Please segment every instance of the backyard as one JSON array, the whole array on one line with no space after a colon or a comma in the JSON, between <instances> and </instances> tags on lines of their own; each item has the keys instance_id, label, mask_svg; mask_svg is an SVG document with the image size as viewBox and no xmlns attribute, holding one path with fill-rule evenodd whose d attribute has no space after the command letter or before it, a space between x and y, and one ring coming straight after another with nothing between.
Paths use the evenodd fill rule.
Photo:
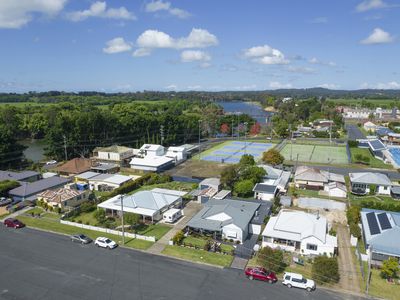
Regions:
<instances>
[{"instance_id":1,"label":"backyard","mask_svg":"<svg viewBox=\"0 0 400 300\"><path fill-rule=\"evenodd\" d=\"M357 159L356 158L357 155L360 155L364 157L368 157L369 161L364 163L367 165L373 168L381 168L390 169L393 167L389 164L386 164L382 161L374 157L369 150L370 149L354 147L350 147L351 157L352 164L353 163L359 163Z\"/></svg>"}]
</instances>

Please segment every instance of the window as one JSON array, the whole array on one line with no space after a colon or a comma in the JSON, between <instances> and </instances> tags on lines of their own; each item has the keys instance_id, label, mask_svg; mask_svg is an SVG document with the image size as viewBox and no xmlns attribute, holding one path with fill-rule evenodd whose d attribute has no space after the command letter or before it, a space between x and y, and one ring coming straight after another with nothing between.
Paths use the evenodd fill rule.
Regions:
<instances>
[{"instance_id":1,"label":"window","mask_svg":"<svg viewBox=\"0 0 400 300\"><path fill-rule=\"evenodd\" d=\"M301 283L304 281L302 279L296 278L292 278L293 283L294 282Z\"/></svg>"},{"instance_id":2,"label":"window","mask_svg":"<svg viewBox=\"0 0 400 300\"><path fill-rule=\"evenodd\" d=\"M306 246L307 250L317 251L318 246L313 244L307 244Z\"/></svg>"}]
</instances>

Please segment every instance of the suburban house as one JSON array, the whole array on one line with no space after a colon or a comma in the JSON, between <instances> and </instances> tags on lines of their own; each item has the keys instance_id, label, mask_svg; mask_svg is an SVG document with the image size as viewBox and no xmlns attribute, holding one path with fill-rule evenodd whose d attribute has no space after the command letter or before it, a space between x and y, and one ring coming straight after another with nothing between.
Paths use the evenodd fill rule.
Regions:
<instances>
[{"instance_id":1,"label":"suburban house","mask_svg":"<svg viewBox=\"0 0 400 300\"><path fill-rule=\"evenodd\" d=\"M59 166L55 168L55 170L59 175L68 177L83 173L90 170L92 166L92 162L90 159L82 158L74 158Z\"/></svg>"},{"instance_id":2,"label":"suburban house","mask_svg":"<svg viewBox=\"0 0 400 300\"><path fill-rule=\"evenodd\" d=\"M353 194L362 195L371 194L371 187L374 187L376 194L390 195L391 191L392 182L390 180L387 175L379 173L365 172L358 173L349 173L350 183L351 187L351 191Z\"/></svg>"},{"instance_id":3,"label":"suburban house","mask_svg":"<svg viewBox=\"0 0 400 300\"><path fill-rule=\"evenodd\" d=\"M294 252L298 252L305 255L321 255L325 254L330 255L335 255L337 248L337 238L328 234L330 228L326 218L317 214L312 214L301 211L282 209L278 215L270 218L262 234L263 238L262 243L262 247L280 248L286 251Z\"/></svg>"},{"instance_id":4,"label":"suburban house","mask_svg":"<svg viewBox=\"0 0 400 300\"><path fill-rule=\"evenodd\" d=\"M165 149L163 146L154 144L144 144L139 150L138 155L145 157L163 156L165 153Z\"/></svg>"},{"instance_id":5,"label":"suburban house","mask_svg":"<svg viewBox=\"0 0 400 300\"><path fill-rule=\"evenodd\" d=\"M274 199L275 196L279 193L286 193L290 177L291 172L285 171L271 167L272 166L262 165L265 170L267 174L263 179L263 183L258 183L254 186L253 190L255 199L265 200L269 201Z\"/></svg>"},{"instance_id":6,"label":"suburban house","mask_svg":"<svg viewBox=\"0 0 400 300\"><path fill-rule=\"evenodd\" d=\"M368 121L363 124L363 128L368 132L370 132L374 133L376 131L377 127L378 126L370 121Z\"/></svg>"},{"instance_id":7,"label":"suburban house","mask_svg":"<svg viewBox=\"0 0 400 300\"><path fill-rule=\"evenodd\" d=\"M206 204L205 202L203 209L194 216L187 224L187 226L190 230L204 234L212 234L216 239L221 238L231 239L241 243L247 239L248 235L261 229L261 225L257 224L253 225L251 224L254 217L256 216L261 204L257 202L252 202L226 199L222 200L210 199Z\"/></svg>"},{"instance_id":8,"label":"suburban house","mask_svg":"<svg viewBox=\"0 0 400 300\"><path fill-rule=\"evenodd\" d=\"M310 167L304 166L299 166L296 170L294 180L295 186L298 188L314 190L324 190L325 185L333 182L337 182L345 185L345 179L343 175L337 174L330 172Z\"/></svg>"},{"instance_id":9,"label":"suburban house","mask_svg":"<svg viewBox=\"0 0 400 300\"><path fill-rule=\"evenodd\" d=\"M186 154L187 152L187 157L191 157L195 152L198 152L199 146L197 145L189 144L185 144L181 146L181 147L185 148Z\"/></svg>"},{"instance_id":10,"label":"suburban house","mask_svg":"<svg viewBox=\"0 0 400 300\"><path fill-rule=\"evenodd\" d=\"M91 190L104 191L110 191L115 189L119 187L128 182L132 181L133 178L138 178L141 176L135 176L135 177L117 174L98 174L95 176L91 177L87 179L89 186Z\"/></svg>"},{"instance_id":11,"label":"suburban house","mask_svg":"<svg viewBox=\"0 0 400 300\"><path fill-rule=\"evenodd\" d=\"M387 147L383 144L381 140L377 139L372 139L374 140L368 140L367 143L371 153L372 153L373 156L381 160L384 160L385 158L383 151L387 149Z\"/></svg>"},{"instance_id":12,"label":"suburban house","mask_svg":"<svg viewBox=\"0 0 400 300\"><path fill-rule=\"evenodd\" d=\"M174 160L175 164L185 161L187 158L187 153L186 148L182 147L169 147L166 152L165 155L166 157L171 158Z\"/></svg>"},{"instance_id":13,"label":"suburban house","mask_svg":"<svg viewBox=\"0 0 400 300\"><path fill-rule=\"evenodd\" d=\"M202 203L206 203L210 199L214 197L219 193L221 186L220 179L218 178L207 178L200 182L197 190L193 191L192 195L196 197L197 197L197 202ZM221 195L218 196L221 197Z\"/></svg>"},{"instance_id":14,"label":"suburban house","mask_svg":"<svg viewBox=\"0 0 400 300\"><path fill-rule=\"evenodd\" d=\"M138 157L133 158L130 163L131 168L137 170L145 172L160 172L168 169L174 166L174 160L175 159L164 156L146 156L142 158Z\"/></svg>"},{"instance_id":15,"label":"suburban house","mask_svg":"<svg viewBox=\"0 0 400 300\"><path fill-rule=\"evenodd\" d=\"M40 179L40 173L33 171L24 171L20 172L6 171L1 171L0 169L0 181L10 180L14 181L31 182L35 181Z\"/></svg>"},{"instance_id":16,"label":"suburban house","mask_svg":"<svg viewBox=\"0 0 400 300\"><path fill-rule=\"evenodd\" d=\"M20 186L9 191L9 195L16 201L21 200L27 200L34 201L37 199L37 195L42 192L51 189L56 189L62 187L71 181L71 179L63 177L54 176L49 178L39 180L31 183L27 183L23 182Z\"/></svg>"},{"instance_id":17,"label":"suburban house","mask_svg":"<svg viewBox=\"0 0 400 300\"><path fill-rule=\"evenodd\" d=\"M96 162L109 163L117 164L121 167L129 166L129 161L134 155L138 153L139 150L123 146L113 145L108 147L99 147L94 149L93 154L92 160Z\"/></svg>"},{"instance_id":18,"label":"suburban house","mask_svg":"<svg viewBox=\"0 0 400 300\"><path fill-rule=\"evenodd\" d=\"M328 196L333 197L342 198L346 198L347 196L347 188L345 184L338 182L330 182L324 185L324 190Z\"/></svg>"},{"instance_id":19,"label":"suburban house","mask_svg":"<svg viewBox=\"0 0 400 300\"><path fill-rule=\"evenodd\" d=\"M36 199L39 201L43 201L54 208L58 207L61 209L70 209L79 206L84 202L88 201L89 195L89 190L78 190L74 188L75 184L71 185L67 186L54 190L47 190L38 194Z\"/></svg>"},{"instance_id":20,"label":"suburban house","mask_svg":"<svg viewBox=\"0 0 400 300\"><path fill-rule=\"evenodd\" d=\"M385 260L391 257L396 257L400 261L400 248L399 244L400 238L400 213L387 211L376 210L363 208L361 212L362 232L367 254L371 254L372 258L372 263L379 265Z\"/></svg>"},{"instance_id":21,"label":"suburban house","mask_svg":"<svg viewBox=\"0 0 400 300\"><path fill-rule=\"evenodd\" d=\"M162 219L163 217L163 213L173 208L181 208L182 202L182 197L187 194L186 192L157 188L149 191L140 191L134 194L124 196L118 195L110 199L98 204L98 208L102 208L112 215L121 213L121 198L122 196L123 211L138 214L143 217L143 221L148 220L153 223Z\"/></svg>"}]
</instances>

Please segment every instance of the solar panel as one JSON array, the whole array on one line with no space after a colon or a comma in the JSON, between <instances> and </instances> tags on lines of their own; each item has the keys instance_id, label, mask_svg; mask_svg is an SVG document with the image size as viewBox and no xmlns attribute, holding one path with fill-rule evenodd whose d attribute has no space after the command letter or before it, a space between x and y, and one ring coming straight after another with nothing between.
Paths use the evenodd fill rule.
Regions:
<instances>
[{"instance_id":1,"label":"solar panel","mask_svg":"<svg viewBox=\"0 0 400 300\"><path fill-rule=\"evenodd\" d=\"M371 235L379 234L380 233L380 229L374 212L371 212L366 214L367 219Z\"/></svg>"},{"instance_id":2,"label":"solar panel","mask_svg":"<svg viewBox=\"0 0 400 300\"><path fill-rule=\"evenodd\" d=\"M381 226L382 230L391 229L392 227L390 223L386 213L381 213L377 215L379 222Z\"/></svg>"}]
</instances>

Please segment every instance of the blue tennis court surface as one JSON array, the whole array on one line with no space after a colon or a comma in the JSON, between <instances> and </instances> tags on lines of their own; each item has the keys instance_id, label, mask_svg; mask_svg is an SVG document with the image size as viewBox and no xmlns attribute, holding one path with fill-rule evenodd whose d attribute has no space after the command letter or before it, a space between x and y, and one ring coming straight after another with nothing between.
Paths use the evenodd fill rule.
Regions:
<instances>
[{"instance_id":1,"label":"blue tennis court surface","mask_svg":"<svg viewBox=\"0 0 400 300\"><path fill-rule=\"evenodd\" d=\"M392 157L396 164L400 166L400 148L389 148L388 150L390 153Z\"/></svg>"},{"instance_id":2,"label":"blue tennis court surface","mask_svg":"<svg viewBox=\"0 0 400 300\"><path fill-rule=\"evenodd\" d=\"M273 144L265 143L258 143L237 141L233 141L228 143L222 147L217 149L213 151L208 155L202 156L202 160L208 161L212 161L222 163L237 163L241 160L242 155L247 154L254 156L255 160L260 159L263 153L268 150L274 146Z\"/></svg>"}]
</instances>

